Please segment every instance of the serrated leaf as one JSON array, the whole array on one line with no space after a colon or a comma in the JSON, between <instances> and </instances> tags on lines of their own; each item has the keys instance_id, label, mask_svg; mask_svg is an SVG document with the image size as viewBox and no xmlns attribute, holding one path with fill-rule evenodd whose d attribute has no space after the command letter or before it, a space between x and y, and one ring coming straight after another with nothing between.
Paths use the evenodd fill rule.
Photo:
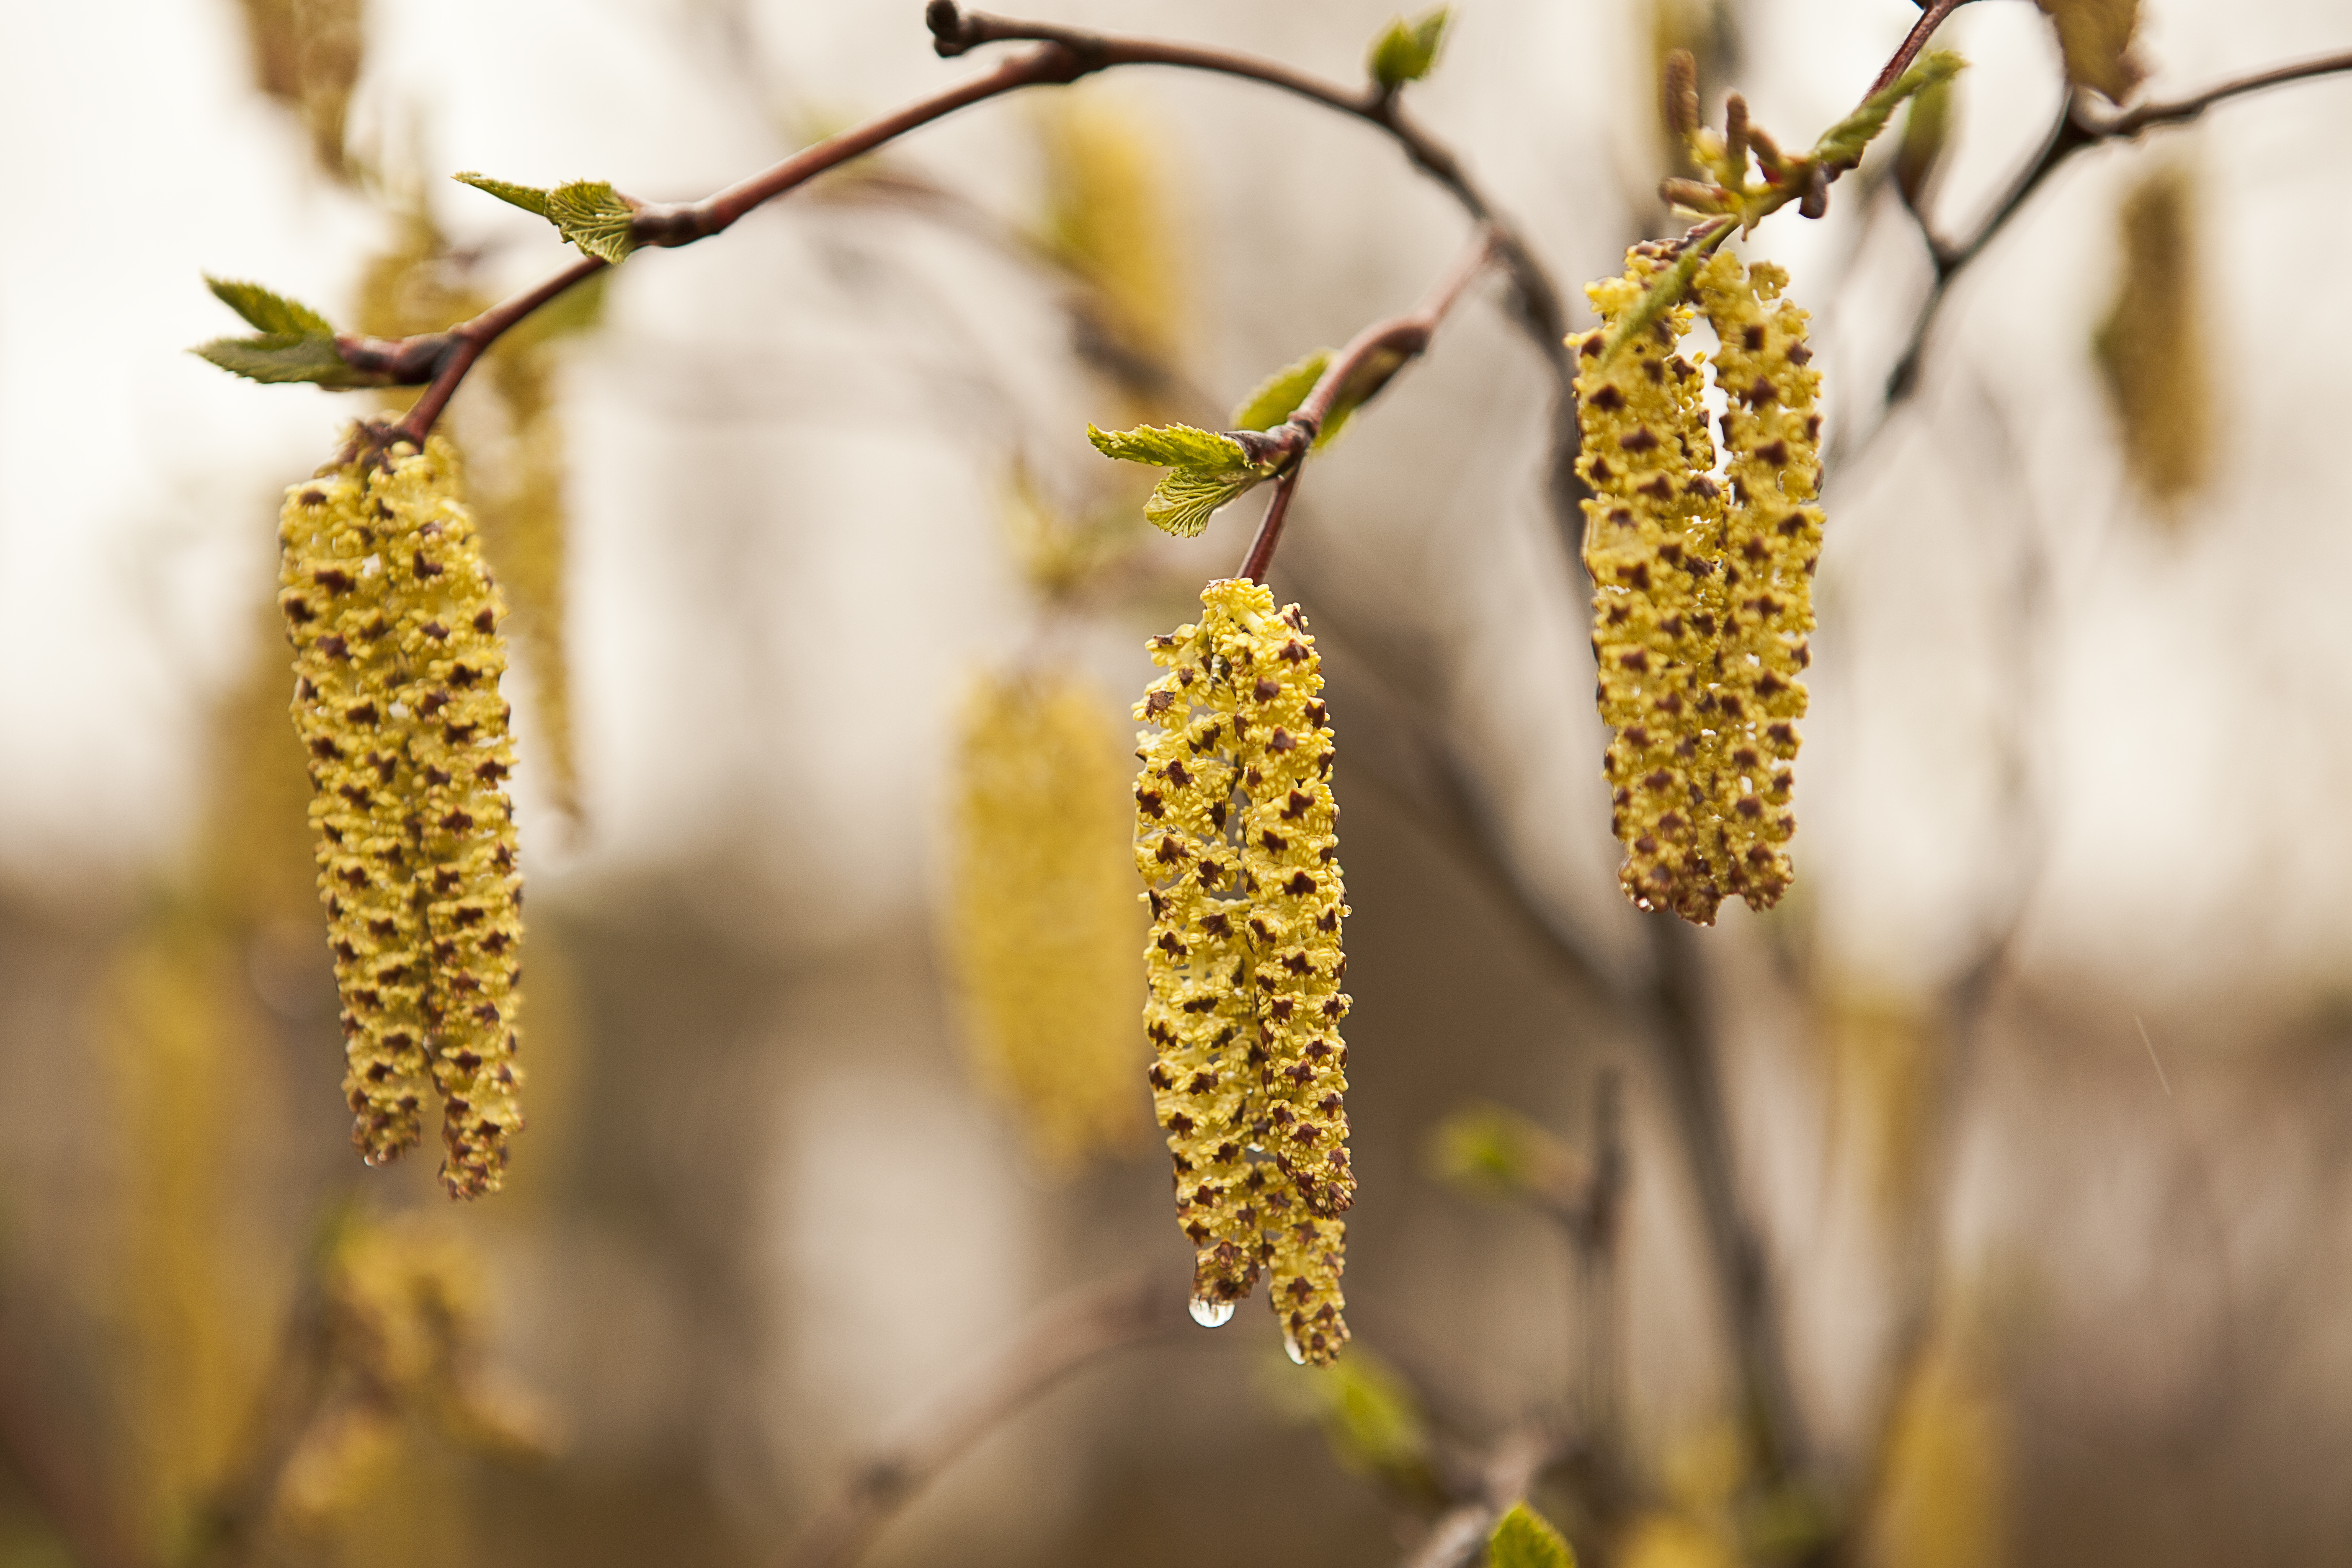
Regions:
<instances>
[{"instance_id":1,"label":"serrated leaf","mask_svg":"<svg viewBox=\"0 0 2352 1568\"><path fill-rule=\"evenodd\" d=\"M1393 92L1408 82L1423 79L1432 69L1452 16L1450 5L1441 5L1412 20L1395 17L1373 43L1367 62L1375 84L1384 92Z\"/></svg>"},{"instance_id":2,"label":"serrated leaf","mask_svg":"<svg viewBox=\"0 0 2352 1568\"><path fill-rule=\"evenodd\" d=\"M633 227L635 208L605 181L572 181L550 189L520 185L467 171L452 177L546 219L555 226L562 238L590 256L617 265L635 248Z\"/></svg>"},{"instance_id":3,"label":"serrated leaf","mask_svg":"<svg viewBox=\"0 0 2352 1568\"><path fill-rule=\"evenodd\" d=\"M1505 1513L1496 1524L1488 1541L1489 1568L1575 1568L1575 1556L1562 1535L1546 1520L1522 1501Z\"/></svg>"},{"instance_id":4,"label":"serrated leaf","mask_svg":"<svg viewBox=\"0 0 2352 1568\"><path fill-rule=\"evenodd\" d=\"M1103 454L1119 460L1177 468L1247 468L1249 459L1239 443L1223 435L1180 424L1163 426L1143 426L1129 431L1107 432L1088 424L1089 440Z\"/></svg>"},{"instance_id":5,"label":"serrated leaf","mask_svg":"<svg viewBox=\"0 0 2352 1568\"><path fill-rule=\"evenodd\" d=\"M1202 532L1213 514L1258 484L1263 476L1251 469L1218 469L1180 467L1162 478L1144 505L1144 517L1155 526L1177 537L1194 537Z\"/></svg>"},{"instance_id":6,"label":"serrated leaf","mask_svg":"<svg viewBox=\"0 0 2352 1568\"><path fill-rule=\"evenodd\" d=\"M214 340L191 351L216 366L257 382L273 384L309 383L337 390L380 384L382 379L358 374L341 358L332 337L288 334L263 334L247 338Z\"/></svg>"},{"instance_id":7,"label":"serrated leaf","mask_svg":"<svg viewBox=\"0 0 2352 1568\"><path fill-rule=\"evenodd\" d=\"M331 339L335 333L332 325L317 311L254 282L219 279L207 274L204 278L210 291L261 333L291 336L321 336Z\"/></svg>"},{"instance_id":8,"label":"serrated leaf","mask_svg":"<svg viewBox=\"0 0 2352 1568\"><path fill-rule=\"evenodd\" d=\"M474 172L459 172L451 176L455 180L478 189L543 218L548 216L548 191L497 179Z\"/></svg>"},{"instance_id":9,"label":"serrated leaf","mask_svg":"<svg viewBox=\"0 0 2352 1568\"><path fill-rule=\"evenodd\" d=\"M215 339L191 351L218 367L264 384L309 383L337 389L385 384L385 377L355 372L340 355L334 326L317 311L254 283L205 277L210 290L259 332L250 337Z\"/></svg>"},{"instance_id":10,"label":"serrated leaf","mask_svg":"<svg viewBox=\"0 0 2352 1568\"><path fill-rule=\"evenodd\" d=\"M617 265L635 247L633 234L634 208L618 195L609 182L574 181L557 187L548 196L548 215L564 238L589 255Z\"/></svg>"},{"instance_id":11,"label":"serrated leaf","mask_svg":"<svg viewBox=\"0 0 2352 1568\"><path fill-rule=\"evenodd\" d=\"M1824 133L1816 144L1811 156L1819 163L1834 169L1849 168L1859 163L1867 145L1883 131L1895 110L1909 98L1952 79L1966 66L1965 59L1950 50L1932 50L1921 56L1897 80L1866 99L1845 118Z\"/></svg>"}]
</instances>

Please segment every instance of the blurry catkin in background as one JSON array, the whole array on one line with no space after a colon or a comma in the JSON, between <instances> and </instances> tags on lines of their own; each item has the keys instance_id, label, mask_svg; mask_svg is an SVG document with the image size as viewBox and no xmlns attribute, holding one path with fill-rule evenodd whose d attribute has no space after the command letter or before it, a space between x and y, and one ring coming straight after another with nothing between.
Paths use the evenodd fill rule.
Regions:
<instances>
[{"instance_id":1,"label":"blurry catkin in background","mask_svg":"<svg viewBox=\"0 0 2352 1568\"><path fill-rule=\"evenodd\" d=\"M2128 471L2138 487L2162 509L2171 511L2204 483L2212 466L2214 410L2200 305L2200 282L2194 233L2197 206L2192 181L2176 165L2157 170L2130 189L2119 214L2122 273L2117 293L2095 338L2095 347L2119 426Z\"/></svg>"},{"instance_id":2,"label":"blurry catkin in background","mask_svg":"<svg viewBox=\"0 0 2352 1568\"><path fill-rule=\"evenodd\" d=\"M1056 1173L1132 1142L1142 1130L1144 1056L1138 1018L1140 988L1135 966L1144 925L1129 870L1121 736L1114 707L1087 682L1057 670L1032 670L981 677L967 700L955 755L948 953L963 1002L967 1038L977 1070L1017 1111L1028 1148L1040 1166Z\"/></svg>"},{"instance_id":3,"label":"blurry catkin in background","mask_svg":"<svg viewBox=\"0 0 2352 1568\"><path fill-rule=\"evenodd\" d=\"M1171 190L1164 142L1153 134L1145 118L1113 90L1090 83L1042 99L1038 122L1045 177L1045 244L1056 259L1088 285L1092 297L1083 323L1092 341L1080 343L1082 352L1139 401L1142 415L1165 399L1163 387L1187 334L1180 262L1172 248L1177 226L1170 211Z\"/></svg>"},{"instance_id":4,"label":"blurry catkin in background","mask_svg":"<svg viewBox=\"0 0 2352 1568\"><path fill-rule=\"evenodd\" d=\"M2008 1448L2003 1420L1984 1379L1962 1352L1940 1343L1922 1358L1902 1399L1887 1453L1878 1515L1874 1521L1877 1561L1914 1568L2001 1568L2008 1561Z\"/></svg>"},{"instance_id":5,"label":"blurry catkin in background","mask_svg":"<svg viewBox=\"0 0 2352 1568\"><path fill-rule=\"evenodd\" d=\"M299 747L285 721L288 678L273 612L267 641L257 638L247 676L220 701L190 873L184 882L160 889L120 944L94 1000L125 1131L113 1296L122 1331L121 1407L132 1438L126 1506L149 1525L168 1532L184 1527L240 1438L273 1329L258 1291L262 1237L245 1228L251 1206L241 1200L272 1140L259 987L282 1012L299 1012L304 979L314 979L322 1001L329 978L303 812L310 795ZM336 1050L331 1016L321 1009L310 1027L322 1068Z\"/></svg>"},{"instance_id":6,"label":"blurry catkin in background","mask_svg":"<svg viewBox=\"0 0 2352 1568\"><path fill-rule=\"evenodd\" d=\"M303 121L320 167L340 179L351 176L344 142L345 114L364 58L365 8L363 0L242 0L257 85L264 93L290 109Z\"/></svg>"}]
</instances>

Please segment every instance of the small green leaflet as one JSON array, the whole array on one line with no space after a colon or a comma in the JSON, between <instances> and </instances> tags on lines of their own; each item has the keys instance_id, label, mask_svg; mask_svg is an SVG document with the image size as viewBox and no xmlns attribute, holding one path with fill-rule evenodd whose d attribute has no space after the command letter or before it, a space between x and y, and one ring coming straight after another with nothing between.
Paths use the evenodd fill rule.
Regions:
<instances>
[{"instance_id":1,"label":"small green leaflet","mask_svg":"<svg viewBox=\"0 0 2352 1568\"><path fill-rule=\"evenodd\" d=\"M355 373L340 356L334 327L319 312L252 282L207 277L205 282L213 293L257 331L251 337L215 339L192 351L215 366L265 384L307 383L341 389L383 384L381 379Z\"/></svg>"},{"instance_id":2,"label":"small green leaflet","mask_svg":"<svg viewBox=\"0 0 2352 1568\"><path fill-rule=\"evenodd\" d=\"M1440 5L1409 22L1401 16L1394 19L1374 42L1367 62L1374 81L1383 92L1394 92L1404 84L1425 78L1433 67L1451 17L1450 5Z\"/></svg>"},{"instance_id":3,"label":"small green leaflet","mask_svg":"<svg viewBox=\"0 0 2352 1568\"><path fill-rule=\"evenodd\" d=\"M1212 513L1243 495L1266 476L1251 465L1241 445L1228 437L1186 426L1144 426L1127 432L1106 432L1089 424L1089 439L1104 455L1121 460L1168 467L1172 470L1162 478L1143 509L1147 520L1171 535L1189 538L1202 532Z\"/></svg>"},{"instance_id":4,"label":"small green leaflet","mask_svg":"<svg viewBox=\"0 0 2352 1568\"><path fill-rule=\"evenodd\" d=\"M1277 371L1253 391L1234 415L1233 428L1268 431L1286 422L1310 393L1319 380L1334 351L1320 349ZM1318 448L1331 441L1344 426L1357 405L1343 401L1334 405L1314 444Z\"/></svg>"},{"instance_id":5,"label":"small green leaflet","mask_svg":"<svg viewBox=\"0 0 2352 1568\"><path fill-rule=\"evenodd\" d=\"M1249 460L1240 444L1226 436L1181 425L1163 426L1142 426L1131 431L1106 432L1089 424L1089 440L1105 455L1119 460L1177 468L1247 468Z\"/></svg>"},{"instance_id":6,"label":"small green leaflet","mask_svg":"<svg viewBox=\"0 0 2352 1568\"><path fill-rule=\"evenodd\" d=\"M1575 1568L1575 1556L1563 1537L1548 1521L1521 1502L1501 1516L1489 1540L1489 1568Z\"/></svg>"},{"instance_id":7,"label":"small green leaflet","mask_svg":"<svg viewBox=\"0 0 2352 1568\"><path fill-rule=\"evenodd\" d=\"M550 189L522 185L465 171L452 177L551 222L564 239L590 256L617 265L635 247L633 232L635 207L607 182L572 181Z\"/></svg>"},{"instance_id":8,"label":"small green leaflet","mask_svg":"<svg viewBox=\"0 0 2352 1568\"><path fill-rule=\"evenodd\" d=\"M1924 55L1895 82L1866 99L1841 122L1825 132L1813 149L1812 159L1833 170L1852 167L1860 162L1864 150L1885 127L1895 110L1910 97L1949 80L1966 67L1961 56L1948 50L1932 50Z\"/></svg>"}]
</instances>

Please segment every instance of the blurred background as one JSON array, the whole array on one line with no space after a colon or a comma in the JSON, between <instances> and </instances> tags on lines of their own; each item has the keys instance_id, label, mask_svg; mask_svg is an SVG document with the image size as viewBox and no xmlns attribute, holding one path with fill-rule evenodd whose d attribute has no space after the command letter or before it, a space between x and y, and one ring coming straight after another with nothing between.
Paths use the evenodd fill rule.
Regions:
<instances>
[{"instance_id":1,"label":"blurred background","mask_svg":"<svg viewBox=\"0 0 2352 1568\"><path fill-rule=\"evenodd\" d=\"M1935 280L1908 200L1948 241L1969 236L2049 134L2066 81L2049 19L2021 0L1971 5L1942 35L1974 63L1899 169L1893 134L1816 224L1781 214L1743 247L1789 267L1827 373L1829 525L1790 900L1662 935L1617 893L1574 540L1548 491L1552 385L1492 279L1306 479L1274 584L1318 629L1341 753L1357 1168L1342 1370L1294 1369L1255 1304L1213 1334L1182 1315L1186 1258L1150 1119L1126 853L1129 735L1142 647L1241 558L1255 500L1189 542L1155 537L1085 424L1217 423L1267 372L1410 305L1466 237L1461 212L1372 130L1249 84L1141 68L966 110L687 250L643 254L500 348L449 417L514 615L529 903L528 1131L502 1196L454 1209L425 1152L379 1172L352 1156L274 597L277 502L381 396L236 382L183 351L235 327L199 274L257 279L373 334L436 330L563 263L545 226L445 177L602 178L643 199L688 199L974 68L933 58L915 0L159 0L104 8L0 2L0 166L16 218L0 252L0 1564L778 1562L877 1447L919 1436L1064 1295L1144 1269L1160 1315L996 1424L877 1533L874 1564L1399 1562L1444 1513L1524 1470L1588 1563L2288 1564L2352 1562L2352 929L2339 891L2352 877L2352 636L2339 449L2352 318L2323 303L2352 215L2336 163L2352 81L2293 86L2068 162L1948 291L1903 396L1885 393ZM1669 220L1650 192L1673 165L1654 86L1666 47L1695 50L1709 119L1735 85L1784 145L1803 145L1853 102L1916 15L1903 0L1467 0L1415 109L1515 216L1568 298ZM1049 19L1224 43L1356 83L1382 0L1062 0ZM2326 0L2142 0L2136 53L2156 99L2352 42ZM1087 919L1030 948L1007 913L1084 907Z\"/></svg>"}]
</instances>

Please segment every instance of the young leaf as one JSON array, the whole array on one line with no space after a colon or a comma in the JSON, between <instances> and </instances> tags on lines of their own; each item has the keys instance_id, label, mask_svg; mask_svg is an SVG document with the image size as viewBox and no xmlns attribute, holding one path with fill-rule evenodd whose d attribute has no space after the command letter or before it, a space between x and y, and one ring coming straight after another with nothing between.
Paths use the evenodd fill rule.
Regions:
<instances>
[{"instance_id":1,"label":"young leaf","mask_svg":"<svg viewBox=\"0 0 2352 1568\"><path fill-rule=\"evenodd\" d=\"M1490 1537L1488 1551L1489 1568L1575 1568L1575 1556L1565 1540L1550 1523L1522 1501L1502 1516Z\"/></svg>"},{"instance_id":2,"label":"young leaf","mask_svg":"<svg viewBox=\"0 0 2352 1568\"><path fill-rule=\"evenodd\" d=\"M320 313L252 282L215 278L207 274L205 280L212 292L261 334L334 336L334 328Z\"/></svg>"},{"instance_id":3,"label":"young leaf","mask_svg":"<svg viewBox=\"0 0 2352 1568\"><path fill-rule=\"evenodd\" d=\"M1440 5L1409 22L1401 16L1393 19L1373 44L1367 64L1374 81L1383 92L1394 92L1404 84L1425 77L1433 67L1451 17L1450 5Z\"/></svg>"},{"instance_id":4,"label":"young leaf","mask_svg":"<svg viewBox=\"0 0 2352 1568\"><path fill-rule=\"evenodd\" d=\"M215 339L191 351L220 368L264 384L309 383L339 390L383 384L383 378L356 373L341 358L333 326L317 311L254 283L208 277L205 281L213 293L258 331L251 337Z\"/></svg>"},{"instance_id":5,"label":"young leaf","mask_svg":"<svg viewBox=\"0 0 2352 1568\"><path fill-rule=\"evenodd\" d=\"M1089 424L1089 438L1098 450L1116 459L1170 467L1173 470L1161 479L1143 509L1147 521L1179 538L1199 535L1214 511L1231 502L1265 478L1265 473L1251 464L1241 444L1229 437L1187 426L1143 426L1127 432L1106 432Z\"/></svg>"},{"instance_id":6,"label":"young leaf","mask_svg":"<svg viewBox=\"0 0 2352 1568\"><path fill-rule=\"evenodd\" d=\"M1174 469L1160 480L1143 508L1146 520L1176 537L1195 537L1204 530L1212 514L1254 488L1263 477L1250 469L1224 470L1187 468Z\"/></svg>"},{"instance_id":7,"label":"young leaf","mask_svg":"<svg viewBox=\"0 0 2352 1568\"><path fill-rule=\"evenodd\" d=\"M1866 99L1844 119L1823 134L1813 149L1813 160L1832 170L1850 168L1859 163L1866 147L1884 129L1895 108L1913 96L1948 80L1965 68L1966 61L1949 50L1932 50L1921 56L1897 80Z\"/></svg>"},{"instance_id":8,"label":"young leaf","mask_svg":"<svg viewBox=\"0 0 2352 1568\"><path fill-rule=\"evenodd\" d=\"M1268 430L1285 422L1311 391L1328 363L1332 350L1317 350L1293 363L1276 371L1259 384L1235 410L1231 426L1236 429Z\"/></svg>"},{"instance_id":9,"label":"young leaf","mask_svg":"<svg viewBox=\"0 0 2352 1568\"><path fill-rule=\"evenodd\" d=\"M617 265L635 247L633 233L634 205L616 193L609 182L572 181L550 189L524 186L466 171L452 177L551 222L564 240L592 257Z\"/></svg>"},{"instance_id":10,"label":"young leaf","mask_svg":"<svg viewBox=\"0 0 2352 1568\"><path fill-rule=\"evenodd\" d=\"M1100 452L1116 459L1175 468L1227 468L1246 469L1250 465L1241 444L1225 436L1181 425L1163 426L1142 426L1131 431L1106 432L1089 424L1089 439Z\"/></svg>"},{"instance_id":11,"label":"young leaf","mask_svg":"<svg viewBox=\"0 0 2352 1568\"><path fill-rule=\"evenodd\" d=\"M1906 202L1916 209L1949 140L1953 89L1948 80L1924 89L1912 100L1896 155L1896 182Z\"/></svg>"}]
</instances>

